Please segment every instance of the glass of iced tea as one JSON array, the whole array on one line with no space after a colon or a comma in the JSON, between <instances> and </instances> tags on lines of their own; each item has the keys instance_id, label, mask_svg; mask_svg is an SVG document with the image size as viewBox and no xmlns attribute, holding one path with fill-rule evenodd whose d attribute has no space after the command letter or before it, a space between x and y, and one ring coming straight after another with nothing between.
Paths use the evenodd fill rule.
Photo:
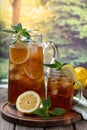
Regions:
<instances>
[{"instance_id":1,"label":"glass of iced tea","mask_svg":"<svg viewBox=\"0 0 87 130\"><path fill-rule=\"evenodd\" d=\"M11 44L9 48L9 76L8 93L8 102L11 104L15 105L17 97L21 94L26 91L32 90L36 92L40 95L41 98L45 98L45 85L44 76L44 72L43 57L44 59L43 50L43 44L41 42L41 35L36 35L38 34L32 33L34 34L30 36L32 37L29 42L24 43L20 42L16 42L15 44ZM34 37L35 39L32 38Z\"/></svg>"},{"instance_id":2,"label":"glass of iced tea","mask_svg":"<svg viewBox=\"0 0 87 130\"><path fill-rule=\"evenodd\" d=\"M71 108L76 102L75 103L73 99L74 93L74 88L73 90L74 81L71 79L65 76L64 72L62 70L58 70L58 71L55 69L51 69L50 74L48 77L48 84L47 84L48 86L47 95L50 96L52 102L52 106L51 110L52 109L56 107L64 108L66 111L69 111ZM80 87L79 83L78 84ZM81 94L81 91L80 92Z\"/></svg>"}]
</instances>

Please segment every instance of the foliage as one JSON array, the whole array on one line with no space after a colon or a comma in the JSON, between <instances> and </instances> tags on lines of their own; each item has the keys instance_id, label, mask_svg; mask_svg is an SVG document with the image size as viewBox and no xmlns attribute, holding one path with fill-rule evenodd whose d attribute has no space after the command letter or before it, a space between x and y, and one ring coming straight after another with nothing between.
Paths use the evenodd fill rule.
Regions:
<instances>
[{"instance_id":1,"label":"foliage","mask_svg":"<svg viewBox=\"0 0 87 130\"><path fill-rule=\"evenodd\" d=\"M51 5L53 17L51 22L52 28L48 28L51 29L48 31L53 32L54 32L54 34L58 40L58 42L62 42L63 44L63 40L61 39L65 39L64 42L67 41L65 42L69 43L73 42L74 38L78 38L80 39L87 38L87 2L86 4L84 0L83 2L80 0L60 0L62 1L58 0L52 0L52 4ZM55 35L56 34L57 31L57 35Z\"/></svg>"},{"instance_id":2,"label":"foliage","mask_svg":"<svg viewBox=\"0 0 87 130\"><path fill-rule=\"evenodd\" d=\"M8 59L4 59L0 58L0 80L2 78L6 78L8 75Z\"/></svg>"},{"instance_id":3,"label":"foliage","mask_svg":"<svg viewBox=\"0 0 87 130\"><path fill-rule=\"evenodd\" d=\"M64 45L66 46L59 47L60 55L61 56L57 59L62 62L63 62L63 63L67 61L67 63L72 63L75 67L79 66L83 66L83 67L87 68L87 45L82 45L84 44L80 45L79 42L76 46L76 44L72 45L74 44L68 45Z\"/></svg>"},{"instance_id":4,"label":"foliage","mask_svg":"<svg viewBox=\"0 0 87 130\"><path fill-rule=\"evenodd\" d=\"M8 44L6 44L4 39L8 36L8 35L2 32L2 29L6 27L5 26L4 23L0 21L0 57L3 58L8 58Z\"/></svg>"},{"instance_id":5,"label":"foliage","mask_svg":"<svg viewBox=\"0 0 87 130\"><path fill-rule=\"evenodd\" d=\"M1 31L4 27L5 29L5 26L1 20L0 23L0 80L2 78L6 78L8 74L8 44L5 44L7 43L3 40L7 37L7 34L4 33Z\"/></svg>"},{"instance_id":6,"label":"foliage","mask_svg":"<svg viewBox=\"0 0 87 130\"><path fill-rule=\"evenodd\" d=\"M30 0L32 1L26 0L27 1L21 0L21 10L19 23L20 21L22 24L28 28L35 30L39 30L38 29L43 33L50 33L47 38L52 38L57 43L68 43L66 42L70 43L72 42L74 38L78 38L82 39L87 37L87 2L85 2L85 0L48 0ZM8 0L7 5L6 9L5 7L4 9L3 4L2 5L3 8L1 8L1 19L3 19L4 20L6 25L7 25L7 23L11 24L11 20L12 14L13 13L9 13L9 9L10 9L10 12L12 12L11 6L9 0ZM7 0L3 0L6 1L7 1ZM6 2L2 2L4 3ZM7 7L11 7L9 8ZM8 9L8 12L7 10Z\"/></svg>"}]
</instances>

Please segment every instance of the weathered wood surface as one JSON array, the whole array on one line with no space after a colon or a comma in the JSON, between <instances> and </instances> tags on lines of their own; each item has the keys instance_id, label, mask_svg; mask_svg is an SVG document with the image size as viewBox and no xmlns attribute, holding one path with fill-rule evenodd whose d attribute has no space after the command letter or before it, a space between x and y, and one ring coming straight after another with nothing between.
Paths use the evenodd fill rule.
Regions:
<instances>
[{"instance_id":1,"label":"weathered wood surface","mask_svg":"<svg viewBox=\"0 0 87 130\"><path fill-rule=\"evenodd\" d=\"M87 121L83 120L78 121L74 123L68 125L53 127L49 127L45 128L47 127L43 128L42 126L42 128L38 127L40 128L34 127L27 127L15 124L9 122L5 120L1 117L1 113L0 115L0 130L87 130ZM7 89L0 89L0 109L1 107L3 104L3 103L7 102ZM0 110L1 112L1 108Z\"/></svg>"}]
</instances>

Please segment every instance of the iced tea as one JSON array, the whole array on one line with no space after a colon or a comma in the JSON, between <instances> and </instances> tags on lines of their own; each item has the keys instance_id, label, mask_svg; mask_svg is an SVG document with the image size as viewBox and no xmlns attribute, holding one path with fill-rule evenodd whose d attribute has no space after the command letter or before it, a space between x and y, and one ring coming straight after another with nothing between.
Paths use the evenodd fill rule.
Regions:
<instances>
[{"instance_id":1,"label":"iced tea","mask_svg":"<svg viewBox=\"0 0 87 130\"><path fill-rule=\"evenodd\" d=\"M10 46L9 51L10 56L9 63L9 78L8 95L8 100L11 104L15 104L16 102L17 97L22 93L26 91L31 90L36 91L43 99L45 96L45 88L44 79L43 62L43 52L42 48L39 44L35 44L33 43L28 45L21 43L17 43L15 44Z\"/></svg>"},{"instance_id":2,"label":"iced tea","mask_svg":"<svg viewBox=\"0 0 87 130\"><path fill-rule=\"evenodd\" d=\"M71 108L73 103L73 84L74 82L70 79L66 78L68 77L61 76L57 74L55 76L55 73L51 75L50 76L48 79L48 97L49 95L52 101L52 108L58 107L66 109L68 112Z\"/></svg>"}]
</instances>

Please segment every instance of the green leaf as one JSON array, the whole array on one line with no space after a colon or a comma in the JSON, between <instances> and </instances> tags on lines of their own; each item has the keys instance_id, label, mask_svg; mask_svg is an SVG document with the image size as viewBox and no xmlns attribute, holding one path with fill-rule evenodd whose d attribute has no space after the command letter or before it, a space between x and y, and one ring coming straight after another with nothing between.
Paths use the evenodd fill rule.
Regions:
<instances>
[{"instance_id":1,"label":"green leaf","mask_svg":"<svg viewBox=\"0 0 87 130\"><path fill-rule=\"evenodd\" d=\"M36 110L35 109L34 114L41 116L44 116L46 112L43 108L41 108Z\"/></svg>"},{"instance_id":2,"label":"green leaf","mask_svg":"<svg viewBox=\"0 0 87 130\"><path fill-rule=\"evenodd\" d=\"M50 118L50 114L43 108L41 108L36 110L35 109L34 114L41 116L45 119L46 119L46 120Z\"/></svg>"},{"instance_id":3,"label":"green leaf","mask_svg":"<svg viewBox=\"0 0 87 130\"><path fill-rule=\"evenodd\" d=\"M63 64L59 62L60 61L55 60L55 64L58 66L61 66Z\"/></svg>"},{"instance_id":4,"label":"green leaf","mask_svg":"<svg viewBox=\"0 0 87 130\"><path fill-rule=\"evenodd\" d=\"M57 70L61 70L63 66L67 64L68 63L63 63L63 64L56 60L55 59L55 63L53 64L43 64L46 66L52 68L56 68Z\"/></svg>"},{"instance_id":5,"label":"green leaf","mask_svg":"<svg viewBox=\"0 0 87 130\"><path fill-rule=\"evenodd\" d=\"M61 70L62 66L62 63L58 62L60 61L55 60L55 64L56 64L58 70Z\"/></svg>"},{"instance_id":6,"label":"green leaf","mask_svg":"<svg viewBox=\"0 0 87 130\"><path fill-rule=\"evenodd\" d=\"M16 25L12 25L11 27L17 32L20 32L22 29L22 24L20 23Z\"/></svg>"},{"instance_id":7,"label":"green leaf","mask_svg":"<svg viewBox=\"0 0 87 130\"><path fill-rule=\"evenodd\" d=\"M2 30L5 32L13 34L17 32L10 30Z\"/></svg>"},{"instance_id":8,"label":"green leaf","mask_svg":"<svg viewBox=\"0 0 87 130\"><path fill-rule=\"evenodd\" d=\"M46 121L47 120L50 118L50 114L49 113L45 113L43 117Z\"/></svg>"},{"instance_id":9,"label":"green leaf","mask_svg":"<svg viewBox=\"0 0 87 130\"><path fill-rule=\"evenodd\" d=\"M57 116L63 115L65 113L65 109L60 108L56 108L52 111L50 111L51 114Z\"/></svg>"},{"instance_id":10,"label":"green leaf","mask_svg":"<svg viewBox=\"0 0 87 130\"><path fill-rule=\"evenodd\" d=\"M66 65L67 64L69 63L64 63L62 66Z\"/></svg>"},{"instance_id":11,"label":"green leaf","mask_svg":"<svg viewBox=\"0 0 87 130\"><path fill-rule=\"evenodd\" d=\"M22 30L21 34L29 39L30 39L30 35L27 31L26 29L22 29Z\"/></svg>"},{"instance_id":12,"label":"green leaf","mask_svg":"<svg viewBox=\"0 0 87 130\"><path fill-rule=\"evenodd\" d=\"M51 105L51 100L49 96L48 95L47 99L42 99L43 108L48 109L50 108L52 104Z\"/></svg>"},{"instance_id":13,"label":"green leaf","mask_svg":"<svg viewBox=\"0 0 87 130\"><path fill-rule=\"evenodd\" d=\"M46 66L51 68L55 68L58 67L54 64L43 64Z\"/></svg>"}]
</instances>

